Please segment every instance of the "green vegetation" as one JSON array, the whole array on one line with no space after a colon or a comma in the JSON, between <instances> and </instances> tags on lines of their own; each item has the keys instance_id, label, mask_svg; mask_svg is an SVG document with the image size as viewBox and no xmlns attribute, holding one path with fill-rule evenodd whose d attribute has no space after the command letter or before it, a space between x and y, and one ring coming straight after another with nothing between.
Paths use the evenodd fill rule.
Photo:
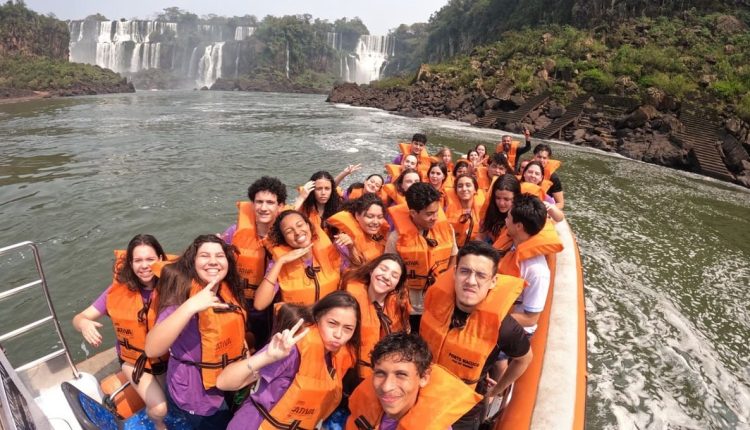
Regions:
<instances>
[{"instance_id":1,"label":"green vegetation","mask_svg":"<svg viewBox=\"0 0 750 430\"><path fill-rule=\"evenodd\" d=\"M92 87L113 87L122 83L123 78L114 72L93 66L46 58L34 57L10 56L12 57L0 57L0 88L8 88L44 91L72 89L82 84Z\"/></svg>"},{"instance_id":2,"label":"green vegetation","mask_svg":"<svg viewBox=\"0 0 750 430\"><path fill-rule=\"evenodd\" d=\"M613 93L635 97L644 96L648 88L655 87L678 100L715 98L717 107L732 103L738 112L750 117L750 49L749 15L739 14L744 20L721 14L699 15L691 11L680 18L636 18L611 26L603 26L592 29L579 29L569 26L551 25L504 32L500 41L473 48L471 55L458 55L447 61L431 66L431 70L454 87L476 88L480 86L489 95L498 83L510 83L524 94L549 89L557 99L568 99L581 90L599 93ZM379 86L404 85L404 78L390 78Z\"/></svg>"},{"instance_id":3,"label":"green vegetation","mask_svg":"<svg viewBox=\"0 0 750 430\"><path fill-rule=\"evenodd\" d=\"M24 2L19 0L15 2L8 0L4 5L0 6L0 57L7 55L43 56L61 59L67 59L69 36L67 25L63 22L51 17L38 14L26 8Z\"/></svg>"}]
</instances>

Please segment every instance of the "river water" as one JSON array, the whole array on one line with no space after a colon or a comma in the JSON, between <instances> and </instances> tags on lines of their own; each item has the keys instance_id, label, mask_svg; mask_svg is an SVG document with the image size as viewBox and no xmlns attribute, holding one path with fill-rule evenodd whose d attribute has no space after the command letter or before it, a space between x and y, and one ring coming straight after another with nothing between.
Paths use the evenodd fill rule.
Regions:
<instances>
[{"instance_id":1,"label":"river water","mask_svg":"<svg viewBox=\"0 0 750 430\"><path fill-rule=\"evenodd\" d=\"M27 239L39 243L51 293L76 360L93 353L68 323L74 314L89 305L109 284L113 249L124 248L132 235L145 231L156 235L169 252L180 253L197 234L220 232L235 219L235 201L245 198L248 184L262 175L281 176L291 192L317 170L339 171L349 163L364 163L354 180L382 170L382 165L396 154L395 142L419 131L428 133L431 153L443 144L462 152L479 142L494 143L501 133L443 120L402 118L376 110L326 104L323 96L224 92L140 92L133 94L57 99L0 106L0 247ZM577 235L584 263L588 333L589 374L587 428L750 428L750 306L750 192L692 175L564 145L553 145L555 158L565 160L561 173L566 195L566 214ZM4 305L0 329L2 333L40 317L44 309L27 294ZM27 281L31 273L28 253L0 258L1 289ZM23 343L24 354L51 352L50 337L39 328L32 337L7 343ZM111 330L105 327L106 345L113 341Z\"/></svg>"}]
</instances>

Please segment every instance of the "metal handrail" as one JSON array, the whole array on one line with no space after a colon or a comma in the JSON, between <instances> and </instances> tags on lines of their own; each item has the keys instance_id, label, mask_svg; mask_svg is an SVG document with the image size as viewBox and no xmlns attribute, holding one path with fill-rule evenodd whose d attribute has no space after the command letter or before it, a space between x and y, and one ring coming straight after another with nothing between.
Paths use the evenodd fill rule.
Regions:
<instances>
[{"instance_id":1,"label":"metal handrail","mask_svg":"<svg viewBox=\"0 0 750 430\"><path fill-rule=\"evenodd\" d=\"M50 297L49 291L42 267L41 260L38 248L36 244L30 241L26 241L5 247L0 248L0 255L19 250L25 247L30 247L33 253L37 271L39 275L40 279L5 292L0 295L0 300L10 297L35 286L40 285L50 312L50 316L44 318L20 328L7 333L2 336L3 340L18 336L27 332L51 320L54 326L59 339L62 344L62 349L35 360L15 369L17 371L27 370L32 367L50 360L64 353L75 378L78 379L80 375L72 359L59 322L55 309Z\"/></svg>"}]
</instances>

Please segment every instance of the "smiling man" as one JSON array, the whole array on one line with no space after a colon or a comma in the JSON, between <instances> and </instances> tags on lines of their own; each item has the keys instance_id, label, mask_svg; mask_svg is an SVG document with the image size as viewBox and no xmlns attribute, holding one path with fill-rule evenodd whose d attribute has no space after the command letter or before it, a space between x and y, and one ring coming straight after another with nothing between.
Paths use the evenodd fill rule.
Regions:
<instances>
[{"instance_id":1,"label":"smiling man","mask_svg":"<svg viewBox=\"0 0 750 430\"><path fill-rule=\"evenodd\" d=\"M531 361L532 355L529 342L522 327L507 315L516 299L523 289L524 281L518 277L496 274L500 255L491 245L478 241L471 241L459 250L455 271L445 272L428 291L424 302L425 310L421 321L420 334L426 341L434 355L433 362L444 367L470 387L490 397L500 393L521 375ZM479 403L453 425L453 430L478 429L484 417L484 403ZM508 369L496 383L487 377L501 351L513 359L510 363Z\"/></svg>"},{"instance_id":2,"label":"smiling man","mask_svg":"<svg viewBox=\"0 0 750 430\"><path fill-rule=\"evenodd\" d=\"M263 243L272 225L286 202L286 186L278 179L274 177L264 176L251 184L248 189L248 201L237 202L238 212L238 219L237 224L230 226L221 236L224 241L237 247L239 254L237 258L237 265L240 276L247 282L244 292L251 311L248 318L248 329L252 331L255 338L255 344L261 346L267 341L271 326L271 311L255 311L252 306L252 300L256 291L264 276L269 257Z\"/></svg>"},{"instance_id":3,"label":"smiling man","mask_svg":"<svg viewBox=\"0 0 750 430\"><path fill-rule=\"evenodd\" d=\"M424 340L415 335L400 332L386 336L376 344L371 354L373 366L373 375L368 377L359 385L350 398L349 405L351 413L346 426L347 430L397 430L444 430L481 400L481 396L477 394L460 380L438 365L431 364L432 355Z\"/></svg>"}]
</instances>

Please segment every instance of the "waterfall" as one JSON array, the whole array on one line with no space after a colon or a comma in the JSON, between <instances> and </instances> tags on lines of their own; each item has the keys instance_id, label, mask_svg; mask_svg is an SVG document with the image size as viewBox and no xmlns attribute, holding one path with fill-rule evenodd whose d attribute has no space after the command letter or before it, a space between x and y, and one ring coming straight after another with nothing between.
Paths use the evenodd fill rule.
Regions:
<instances>
[{"instance_id":1,"label":"waterfall","mask_svg":"<svg viewBox=\"0 0 750 430\"><path fill-rule=\"evenodd\" d=\"M209 87L221 76L222 60L222 50L225 42L218 42L205 47L203 55L199 62L198 69L198 74L196 84L200 87Z\"/></svg>"},{"instance_id":2,"label":"waterfall","mask_svg":"<svg viewBox=\"0 0 750 430\"><path fill-rule=\"evenodd\" d=\"M393 55L394 51L395 40L389 36L360 35L356 51L356 68L354 71L353 81L359 84L367 84L380 78L380 74L388 58Z\"/></svg>"},{"instance_id":3,"label":"waterfall","mask_svg":"<svg viewBox=\"0 0 750 430\"><path fill-rule=\"evenodd\" d=\"M169 23L158 21L153 21L131 20L133 21L70 21L69 26L71 36L69 60L73 62L80 62L97 65L121 73L129 72L134 73L144 69L153 68L159 68L161 63L161 42L151 42L150 38L153 33L163 34L168 30L177 33L177 23ZM97 26L92 33L90 23ZM94 50L94 56L90 55L90 50Z\"/></svg>"},{"instance_id":4,"label":"waterfall","mask_svg":"<svg viewBox=\"0 0 750 430\"><path fill-rule=\"evenodd\" d=\"M234 40L237 41L241 41L250 36L254 33L255 29L255 27L245 26L237 26L235 29Z\"/></svg>"},{"instance_id":5,"label":"waterfall","mask_svg":"<svg viewBox=\"0 0 750 430\"><path fill-rule=\"evenodd\" d=\"M290 71L289 62L290 59L289 44L287 39L286 44L286 63L285 68L286 74L286 78L289 79L289 69Z\"/></svg>"}]
</instances>

